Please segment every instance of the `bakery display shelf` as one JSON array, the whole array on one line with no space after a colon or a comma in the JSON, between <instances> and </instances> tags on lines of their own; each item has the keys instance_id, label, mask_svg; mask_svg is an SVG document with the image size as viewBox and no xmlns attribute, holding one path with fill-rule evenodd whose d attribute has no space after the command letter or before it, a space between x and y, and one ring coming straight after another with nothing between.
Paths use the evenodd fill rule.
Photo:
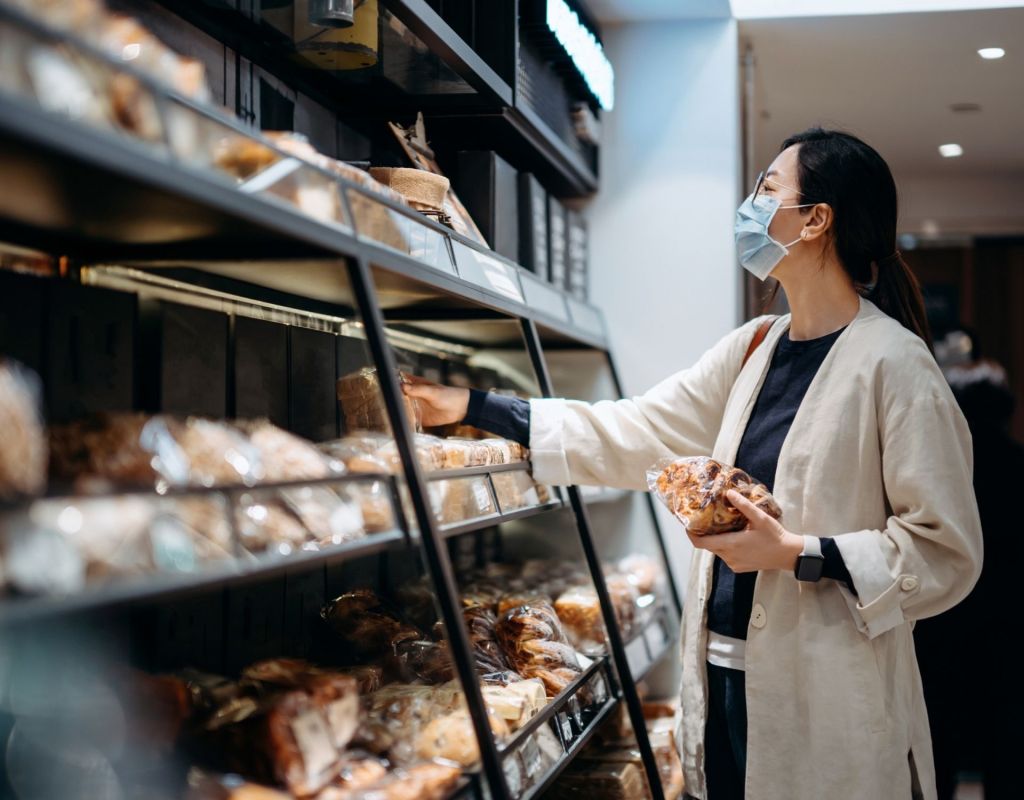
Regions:
<instances>
[{"instance_id":1,"label":"bakery display shelf","mask_svg":"<svg viewBox=\"0 0 1024 800\"><path fill-rule=\"evenodd\" d=\"M497 149L519 164L523 170L545 175L550 191L559 197L586 197L598 191L599 180L595 171L580 155L559 138L536 112L524 105L518 103L493 113L471 115L460 113L428 113L428 125L432 135L456 144L461 149Z\"/></svg>"},{"instance_id":2,"label":"bakery display shelf","mask_svg":"<svg viewBox=\"0 0 1024 800\"><path fill-rule=\"evenodd\" d=\"M512 104L513 90L424 0L379 0L373 4L378 10L376 62L365 66L353 62L348 69L337 61L355 54L361 44L341 41L334 30L296 23L295 3L258 4L248 7L224 0L197 3L186 0L158 0L163 6L246 58L328 107L344 101L358 106L367 117L407 112L411 103L420 108L488 109ZM314 46L318 40L325 42L322 49Z\"/></svg>"},{"instance_id":3,"label":"bakery display shelf","mask_svg":"<svg viewBox=\"0 0 1024 800\"><path fill-rule=\"evenodd\" d=\"M441 531L446 538L451 538L478 531L494 526L539 515L548 512L564 508L564 504L558 499L542 504L514 510L503 513L496 513L480 517L464 522L459 522L441 526Z\"/></svg>"},{"instance_id":4,"label":"bakery display shelf","mask_svg":"<svg viewBox=\"0 0 1024 800\"><path fill-rule=\"evenodd\" d=\"M671 650L676 638L668 617L668 609L662 604L656 608L647 624L632 634L625 644L626 654L634 680L642 682L650 672Z\"/></svg>"},{"instance_id":5,"label":"bakery display shelf","mask_svg":"<svg viewBox=\"0 0 1024 800\"><path fill-rule=\"evenodd\" d=\"M295 569L318 565L331 566L344 561L377 554L396 548L409 547L409 538L403 530L392 530L368 535L362 539L337 545L323 547L316 551L301 551L287 556L261 557L225 562L216 562L200 572L180 575L158 574L125 578L109 585L87 588L78 593L61 596L13 596L0 599L0 629L67 615L137 603L172 600L176 598L259 579L275 578Z\"/></svg>"},{"instance_id":6,"label":"bakery display shelf","mask_svg":"<svg viewBox=\"0 0 1024 800\"><path fill-rule=\"evenodd\" d=\"M403 520L397 501L397 481L393 476L362 473L313 480L264 483L253 486L173 487L159 492L139 489L70 496L50 496L0 507L0 513L9 520L18 514L31 527L39 525L31 521L33 508L39 504L53 507L65 505L56 522L60 527L68 511L69 537L74 533L73 522L82 520L82 509L90 504L134 498L162 502L176 500L220 499L219 516L226 519L231 538L232 556L197 563L187 572L157 571L113 578L109 582L87 585L79 590L62 594L15 594L0 598L0 627L32 622L38 619L137 602L168 599L250 580L272 578L293 569L321 565L331 565L401 547L413 546L415 539L399 527L385 531L367 532L359 538L335 544L321 544L314 547L252 553L243 546L237 520L243 498L260 497L290 490L350 487L354 485L387 483L392 519Z\"/></svg>"},{"instance_id":7,"label":"bakery display shelf","mask_svg":"<svg viewBox=\"0 0 1024 800\"><path fill-rule=\"evenodd\" d=\"M188 124L207 130L208 137L255 143L280 159L240 187L236 180L211 167L206 151L190 156L166 141L146 142L112 126L97 127L42 106L36 97L18 96L0 81L0 173L8 190L0 200L0 239L88 260L178 262L201 257L254 284L281 288L280 279L266 261L307 258L308 268L288 271L288 288L300 285L308 296L339 304L349 299L339 294L337 277L323 263L337 257L363 257L380 269L405 278L405 283L434 290L433 303L443 309L485 306L519 317L535 317L571 340L603 347L604 333L597 310L580 324L570 312L569 297L550 287L540 286L525 270L412 210L286 154L255 131L214 109L200 106L82 44L62 40L62 47L75 47L116 74L131 75L160 106ZM292 175L298 170L323 191L338 191L337 212L331 221L312 217L273 192ZM60 36L0 5L0 23L9 31L54 43ZM395 287L404 298L410 286ZM380 221L390 233L381 237Z\"/></svg>"},{"instance_id":8,"label":"bakery display shelf","mask_svg":"<svg viewBox=\"0 0 1024 800\"><path fill-rule=\"evenodd\" d=\"M607 682L609 666L608 656L601 656L590 663L577 678L555 697L550 700L544 708L524 725L511 737L500 744L499 751L503 758L508 758L518 750L542 726L552 722L556 723L556 734L563 743L574 741L575 737L581 735L588 726L577 719L574 723L568 719L577 710L568 708L572 703L577 703L580 694L596 676L603 676ZM574 734L571 727L563 729L560 718L564 715L569 725L575 724L577 729Z\"/></svg>"},{"instance_id":9,"label":"bakery display shelf","mask_svg":"<svg viewBox=\"0 0 1024 800\"><path fill-rule=\"evenodd\" d=\"M586 747L596 732L614 710L619 701L609 698L595 713L582 733L574 739L567 749L562 759L551 767L541 780L527 790L520 796L519 800L531 800L542 797L544 793L554 782L565 769Z\"/></svg>"}]
</instances>

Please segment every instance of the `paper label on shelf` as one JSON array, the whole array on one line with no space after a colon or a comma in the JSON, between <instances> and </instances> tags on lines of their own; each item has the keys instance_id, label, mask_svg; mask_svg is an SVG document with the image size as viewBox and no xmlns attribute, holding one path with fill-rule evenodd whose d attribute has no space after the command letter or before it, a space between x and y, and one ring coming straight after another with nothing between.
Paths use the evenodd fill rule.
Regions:
<instances>
[{"instance_id":1,"label":"paper label on shelf","mask_svg":"<svg viewBox=\"0 0 1024 800\"><path fill-rule=\"evenodd\" d=\"M563 743L568 748L574 737L573 729L568 714L562 713L557 716L557 723L562 736Z\"/></svg>"},{"instance_id":2,"label":"paper label on shelf","mask_svg":"<svg viewBox=\"0 0 1024 800\"><path fill-rule=\"evenodd\" d=\"M478 509L481 514L489 512L492 508L492 505L489 493L485 485L480 482L473 483L474 498Z\"/></svg>"},{"instance_id":3,"label":"paper label on shelf","mask_svg":"<svg viewBox=\"0 0 1024 800\"><path fill-rule=\"evenodd\" d=\"M292 731L301 753L307 773L311 775L321 774L333 764L336 758L336 752L332 741L330 732L322 714L314 710L298 715L291 723Z\"/></svg>"},{"instance_id":4,"label":"paper label on shelf","mask_svg":"<svg viewBox=\"0 0 1024 800\"><path fill-rule=\"evenodd\" d=\"M591 659L581 653L577 652L577 658L580 665L584 671L585 671L595 662Z\"/></svg>"},{"instance_id":5,"label":"paper label on shelf","mask_svg":"<svg viewBox=\"0 0 1024 800\"><path fill-rule=\"evenodd\" d=\"M525 302L517 270L495 258L459 243L455 243L456 256L460 277L467 281L483 287L517 302Z\"/></svg>"}]
</instances>

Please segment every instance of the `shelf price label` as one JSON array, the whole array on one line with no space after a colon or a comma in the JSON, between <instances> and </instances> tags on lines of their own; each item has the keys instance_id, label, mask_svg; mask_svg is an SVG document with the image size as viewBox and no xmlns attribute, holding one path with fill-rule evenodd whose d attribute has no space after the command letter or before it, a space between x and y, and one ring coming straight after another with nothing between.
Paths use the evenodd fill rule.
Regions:
<instances>
[{"instance_id":1,"label":"shelf price label","mask_svg":"<svg viewBox=\"0 0 1024 800\"><path fill-rule=\"evenodd\" d=\"M511 266L491 256L468 247L459 242L453 241L459 274L462 279L519 303L524 303L525 299L519 280L518 271Z\"/></svg>"}]
</instances>

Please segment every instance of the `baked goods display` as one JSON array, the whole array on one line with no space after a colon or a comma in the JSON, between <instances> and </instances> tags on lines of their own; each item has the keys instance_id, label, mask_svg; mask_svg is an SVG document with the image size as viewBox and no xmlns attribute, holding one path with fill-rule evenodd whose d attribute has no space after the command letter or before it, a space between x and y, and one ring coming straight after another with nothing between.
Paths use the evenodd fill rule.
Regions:
<instances>
[{"instance_id":1,"label":"baked goods display","mask_svg":"<svg viewBox=\"0 0 1024 800\"><path fill-rule=\"evenodd\" d=\"M344 429L349 432L368 431L390 433L391 429L376 368L364 367L337 380L337 395L343 415ZM419 409L415 400L403 394L406 415L416 431L421 430Z\"/></svg>"},{"instance_id":2,"label":"baked goods display","mask_svg":"<svg viewBox=\"0 0 1024 800\"><path fill-rule=\"evenodd\" d=\"M525 678L539 678L544 684L549 697L554 697L565 689L582 674L583 670L575 651L568 642L560 621L553 607L545 602L515 607L502 616L497 625L497 638L512 668Z\"/></svg>"},{"instance_id":3,"label":"baked goods display","mask_svg":"<svg viewBox=\"0 0 1024 800\"><path fill-rule=\"evenodd\" d=\"M648 486L693 535L706 535L737 531L746 527L748 519L725 497L728 490L735 490L763 511L776 519L781 519L782 510L764 485L755 481L745 472L707 457L689 457L656 464L648 473Z\"/></svg>"},{"instance_id":4,"label":"baked goods display","mask_svg":"<svg viewBox=\"0 0 1024 800\"><path fill-rule=\"evenodd\" d=\"M0 451L0 499L11 499L22 496L33 496L42 492L46 487L47 443L40 411L40 385L38 379L31 371L14 361L0 359L0 431L3 431L4 444Z\"/></svg>"}]
</instances>

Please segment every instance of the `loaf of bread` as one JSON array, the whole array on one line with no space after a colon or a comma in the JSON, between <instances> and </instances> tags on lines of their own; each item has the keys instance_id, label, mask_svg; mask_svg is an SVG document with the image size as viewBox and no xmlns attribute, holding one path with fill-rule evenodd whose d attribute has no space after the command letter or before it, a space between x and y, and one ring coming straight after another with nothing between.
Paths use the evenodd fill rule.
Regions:
<instances>
[{"instance_id":1,"label":"loaf of bread","mask_svg":"<svg viewBox=\"0 0 1024 800\"><path fill-rule=\"evenodd\" d=\"M566 590L555 602L554 607L559 619L564 626L568 639L578 651L589 654L599 653L606 641L603 618L597 593L591 585L579 585Z\"/></svg>"},{"instance_id":2,"label":"loaf of bread","mask_svg":"<svg viewBox=\"0 0 1024 800\"><path fill-rule=\"evenodd\" d=\"M621 559L617 565L617 571L627 577L636 587L640 595L656 594L665 578L664 570L659 560L640 554L632 554Z\"/></svg>"},{"instance_id":3,"label":"loaf of bread","mask_svg":"<svg viewBox=\"0 0 1024 800\"><path fill-rule=\"evenodd\" d=\"M376 368L367 367L337 379L337 396L342 408L345 430L349 432L358 431L369 431L390 432L391 428ZM415 401L403 393L402 397L408 419L416 431L421 430L419 408Z\"/></svg>"},{"instance_id":4,"label":"loaf of bread","mask_svg":"<svg viewBox=\"0 0 1024 800\"><path fill-rule=\"evenodd\" d=\"M362 660L370 660L387 656L395 657L396 650L403 642L423 640L427 638L421 631L401 620L395 612L383 605L375 593L368 589L355 589L340 596L327 604L321 612L323 618L352 650L353 654Z\"/></svg>"},{"instance_id":5,"label":"loaf of bread","mask_svg":"<svg viewBox=\"0 0 1024 800\"><path fill-rule=\"evenodd\" d=\"M745 472L707 457L680 458L666 464L660 463L648 472L648 482L651 489L684 525L691 534L704 535L738 531L746 527L748 519L725 497L728 490L735 490L763 511L776 519L781 519L782 513L780 507L764 485L755 481Z\"/></svg>"},{"instance_id":6,"label":"loaf of bread","mask_svg":"<svg viewBox=\"0 0 1024 800\"><path fill-rule=\"evenodd\" d=\"M377 181L400 193L412 207L420 211L442 212L444 208L445 197L450 187L449 178L423 170L412 168L400 168L372 167L369 174Z\"/></svg>"},{"instance_id":7,"label":"loaf of bread","mask_svg":"<svg viewBox=\"0 0 1024 800\"><path fill-rule=\"evenodd\" d=\"M524 678L538 678L543 682L549 697L554 697L562 691L583 672L574 649L570 646L554 608L549 603L536 603L513 608L500 618L497 627L497 638L512 668Z\"/></svg>"}]
</instances>

